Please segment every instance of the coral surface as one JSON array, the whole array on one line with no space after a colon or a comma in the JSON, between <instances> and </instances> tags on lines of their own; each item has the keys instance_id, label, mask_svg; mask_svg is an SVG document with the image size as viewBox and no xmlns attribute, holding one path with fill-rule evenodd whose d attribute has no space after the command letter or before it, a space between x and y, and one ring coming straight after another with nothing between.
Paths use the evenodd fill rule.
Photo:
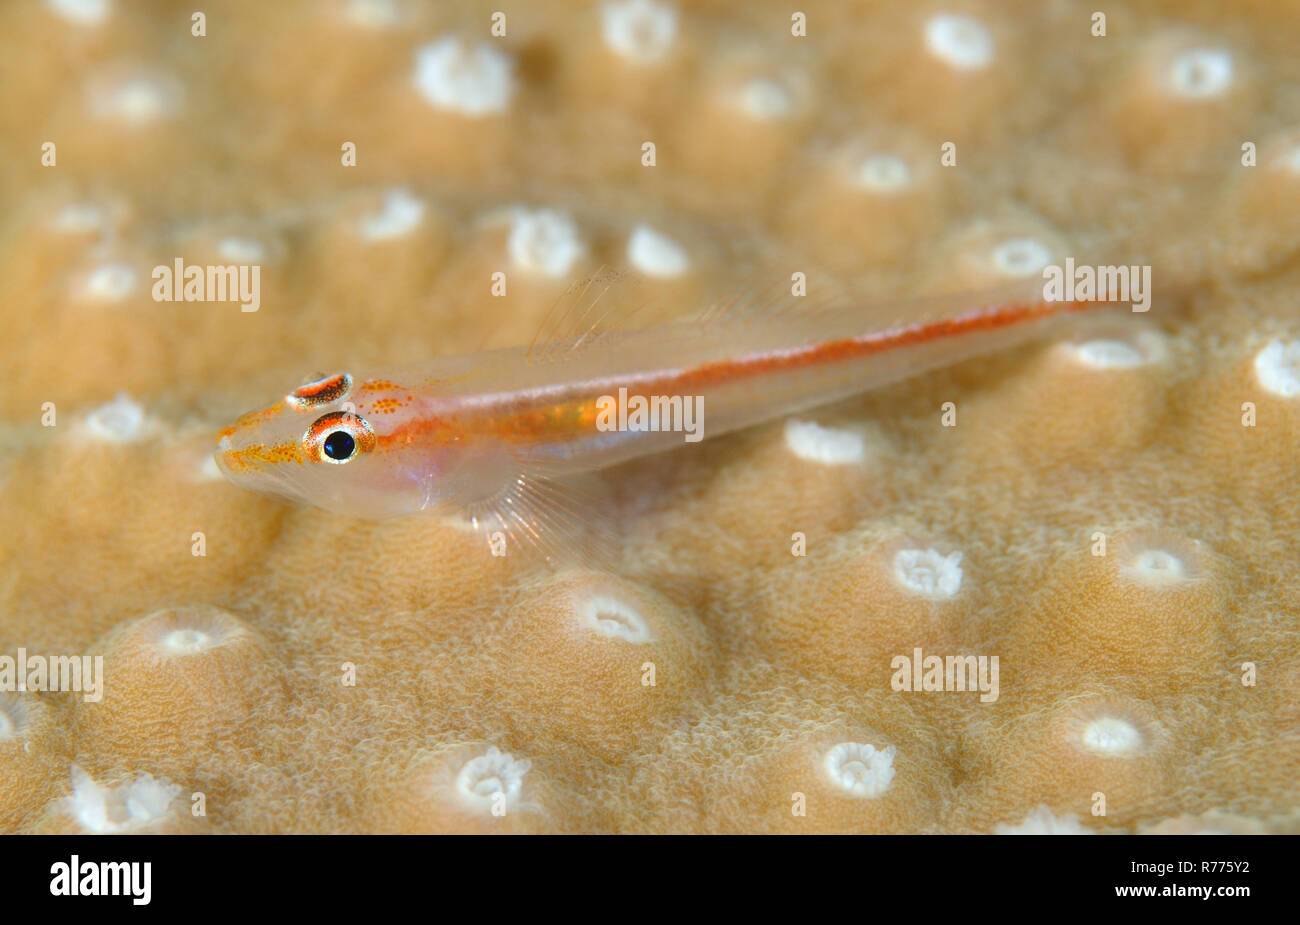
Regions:
<instances>
[{"instance_id":1,"label":"coral surface","mask_svg":"<svg viewBox=\"0 0 1300 925\"><path fill-rule=\"evenodd\" d=\"M0 5L0 319L0 506L0 656L103 656L102 696L33 689L0 691L0 832L1277 832L1300 828L1300 298L1300 10L1294 2L1114 2L1099 35L1093 7L1074 0L759 3L646 0L419 3L394 0L211 3L202 24L180 3L15 0ZM240 490L222 479L210 458L219 428L311 376L528 342L562 288L603 265L628 268L682 315L768 266L867 301L991 287L1066 260L1151 267L1150 312L1097 315L1057 337L918 377L842 403L604 473L619 539L612 568L553 570L524 556L494 557L464 525L427 517L358 521ZM158 300L154 269L184 264L260 266L259 302ZM997 692L897 689L897 672L916 655L998 657Z\"/></svg>"}]
</instances>

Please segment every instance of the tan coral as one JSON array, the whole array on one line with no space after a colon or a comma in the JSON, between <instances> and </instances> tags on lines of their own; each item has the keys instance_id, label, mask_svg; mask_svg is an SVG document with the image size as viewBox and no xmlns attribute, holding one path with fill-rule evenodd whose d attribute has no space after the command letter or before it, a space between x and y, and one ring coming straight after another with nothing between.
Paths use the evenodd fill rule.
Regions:
<instances>
[{"instance_id":1,"label":"tan coral","mask_svg":"<svg viewBox=\"0 0 1300 925\"><path fill-rule=\"evenodd\" d=\"M60 710L48 702L48 698L32 694L0 693L0 759L6 771L0 779L0 828L13 832L25 818L57 793L59 778L63 775L69 756L66 738L58 734Z\"/></svg>"},{"instance_id":2,"label":"tan coral","mask_svg":"<svg viewBox=\"0 0 1300 925\"><path fill-rule=\"evenodd\" d=\"M30 831L37 834L200 834L207 831L206 820L191 810L191 803L178 785L147 773L127 776L107 782L96 781L75 764L71 766L72 789L70 795L51 802Z\"/></svg>"},{"instance_id":3,"label":"tan coral","mask_svg":"<svg viewBox=\"0 0 1300 925\"><path fill-rule=\"evenodd\" d=\"M1233 599L1226 563L1203 543L1173 532L1121 526L1112 530L1100 529L1080 538L1075 551L1062 557L1014 634L1015 645L1028 656L1035 672L1051 671L1046 662L1064 665L1056 670L1070 677L1076 672L1105 671L1135 678L1203 677L1228 668L1224 636L1224 617Z\"/></svg>"},{"instance_id":4,"label":"tan coral","mask_svg":"<svg viewBox=\"0 0 1300 925\"><path fill-rule=\"evenodd\" d=\"M527 586L504 627L503 663L514 666L499 695L502 710L513 717L519 734L526 732L536 741L574 741L595 755L613 761L645 746L647 736L679 714L698 692L709 671L713 655L711 642L696 620L664 598L634 584L598 574L564 573L540 585ZM576 699L570 695L579 689L584 693Z\"/></svg>"},{"instance_id":5,"label":"tan coral","mask_svg":"<svg viewBox=\"0 0 1300 925\"><path fill-rule=\"evenodd\" d=\"M525 834L550 831L563 826L563 804L557 804L555 786L546 780L544 769L535 768L533 759L478 742L442 747L414 756L410 766L400 770L390 782L390 773L385 771L369 794L374 815L366 828L379 832L417 834L459 833L476 834L505 833Z\"/></svg>"},{"instance_id":6,"label":"tan coral","mask_svg":"<svg viewBox=\"0 0 1300 925\"><path fill-rule=\"evenodd\" d=\"M216 735L228 736L232 727L248 719L258 710L274 709L284 696L283 677L265 640L235 615L215 607L191 606L161 610L116 628L101 645L104 661L104 695L102 701L78 704L74 711L75 738L79 749L98 754L119 750L126 740L144 735L151 741L154 760L183 761L185 753L212 743Z\"/></svg>"}]
</instances>

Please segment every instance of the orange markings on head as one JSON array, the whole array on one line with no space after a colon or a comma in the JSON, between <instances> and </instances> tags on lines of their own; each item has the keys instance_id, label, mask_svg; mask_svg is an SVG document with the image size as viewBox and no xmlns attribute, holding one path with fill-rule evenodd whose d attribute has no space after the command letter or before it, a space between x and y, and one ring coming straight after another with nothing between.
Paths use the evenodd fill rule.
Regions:
<instances>
[{"instance_id":1,"label":"orange markings on head","mask_svg":"<svg viewBox=\"0 0 1300 925\"><path fill-rule=\"evenodd\" d=\"M375 414L390 414L395 412L408 402L404 402L393 398L382 398L374 401L370 406L371 412Z\"/></svg>"},{"instance_id":2,"label":"orange markings on head","mask_svg":"<svg viewBox=\"0 0 1300 925\"><path fill-rule=\"evenodd\" d=\"M262 444L255 444L240 449L223 451L222 457L227 466L234 471L256 471L261 465L290 462L300 464L306 461L301 446L297 443L284 443L270 446Z\"/></svg>"},{"instance_id":3,"label":"orange markings on head","mask_svg":"<svg viewBox=\"0 0 1300 925\"><path fill-rule=\"evenodd\" d=\"M277 416L282 410L282 405L277 404L258 411L250 412L240 416L236 421L236 426L242 426L260 422Z\"/></svg>"},{"instance_id":4,"label":"orange markings on head","mask_svg":"<svg viewBox=\"0 0 1300 925\"><path fill-rule=\"evenodd\" d=\"M233 436L243 428L273 418L282 412L283 404L278 403L267 408L252 412L246 413L238 417L233 424L221 430L217 438L222 439Z\"/></svg>"},{"instance_id":5,"label":"orange markings on head","mask_svg":"<svg viewBox=\"0 0 1300 925\"><path fill-rule=\"evenodd\" d=\"M358 386L358 391L368 392L393 390L399 388L396 384L389 380L383 379L376 379L367 381Z\"/></svg>"},{"instance_id":6,"label":"orange markings on head","mask_svg":"<svg viewBox=\"0 0 1300 925\"><path fill-rule=\"evenodd\" d=\"M352 387L352 377L347 373L339 373L303 385L286 396L285 402L292 407L299 409L306 409L334 402L346 396Z\"/></svg>"}]
</instances>

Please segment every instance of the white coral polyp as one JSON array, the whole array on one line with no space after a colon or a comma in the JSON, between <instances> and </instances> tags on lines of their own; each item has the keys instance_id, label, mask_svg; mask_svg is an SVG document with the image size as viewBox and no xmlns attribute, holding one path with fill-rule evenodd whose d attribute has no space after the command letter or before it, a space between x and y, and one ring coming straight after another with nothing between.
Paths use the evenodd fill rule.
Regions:
<instances>
[{"instance_id":1,"label":"white coral polyp","mask_svg":"<svg viewBox=\"0 0 1300 925\"><path fill-rule=\"evenodd\" d=\"M652 64L663 60L671 51L677 33L677 12L673 7L650 0L624 0L605 3L601 9L602 38L607 47L625 60L640 65Z\"/></svg>"},{"instance_id":2,"label":"white coral polyp","mask_svg":"<svg viewBox=\"0 0 1300 925\"><path fill-rule=\"evenodd\" d=\"M66 204L54 217L53 227L61 233L82 234L103 229L107 221L104 209L94 203L84 202Z\"/></svg>"},{"instance_id":3,"label":"white coral polyp","mask_svg":"<svg viewBox=\"0 0 1300 925\"><path fill-rule=\"evenodd\" d=\"M200 481L212 481L217 482L222 481L224 477L216 460L215 456L205 454L199 463L196 478Z\"/></svg>"},{"instance_id":4,"label":"white coral polyp","mask_svg":"<svg viewBox=\"0 0 1300 925\"><path fill-rule=\"evenodd\" d=\"M266 249L260 242L252 238L237 236L227 236L220 239L217 244L218 255L225 259L238 263L253 264L258 262L266 257Z\"/></svg>"},{"instance_id":5,"label":"white coral polyp","mask_svg":"<svg viewBox=\"0 0 1300 925\"><path fill-rule=\"evenodd\" d=\"M112 12L112 0L46 0L46 6L66 21L80 26L96 26L106 21Z\"/></svg>"},{"instance_id":6,"label":"white coral polyp","mask_svg":"<svg viewBox=\"0 0 1300 925\"><path fill-rule=\"evenodd\" d=\"M1300 340L1285 342L1279 339L1274 339L1257 354L1254 361L1254 367L1257 380L1264 389L1273 394L1287 398L1300 397Z\"/></svg>"},{"instance_id":7,"label":"white coral polyp","mask_svg":"<svg viewBox=\"0 0 1300 925\"><path fill-rule=\"evenodd\" d=\"M1083 743L1089 750L1111 756L1121 756L1135 753L1141 749L1143 742L1142 734L1134 725L1122 719L1114 717L1101 717L1087 724L1081 737Z\"/></svg>"},{"instance_id":8,"label":"white coral polyp","mask_svg":"<svg viewBox=\"0 0 1300 925\"><path fill-rule=\"evenodd\" d=\"M1131 579L1146 586L1155 587L1180 583L1187 577L1187 569L1182 559L1163 549L1153 548L1139 551L1124 568L1124 573Z\"/></svg>"},{"instance_id":9,"label":"white coral polyp","mask_svg":"<svg viewBox=\"0 0 1300 925\"><path fill-rule=\"evenodd\" d=\"M1278 159L1277 163L1284 169L1294 173L1300 174L1300 145L1295 145L1281 155Z\"/></svg>"},{"instance_id":10,"label":"white coral polyp","mask_svg":"<svg viewBox=\"0 0 1300 925\"><path fill-rule=\"evenodd\" d=\"M166 651L176 654L196 654L205 650L213 645L213 639L207 634L194 629L181 628L173 630L164 636L161 644Z\"/></svg>"},{"instance_id":11,"label":"white coral polyp","mask_svg":"<svg viewBox=\"0 0 1300 925\"><path fill-rule=\"evenodd\" d=\"M997 271L1004 276L1014 278L1021 278L1039 275L1052 260L1052 252L1045 244L1031 237L1019 237L1002 242L993 251L992 262Z\"/></svg>"},{"instance_id":12,"label":"white coral polyp","mask_svg":"<svg viewBox=\"0 0 1300 925\"><path fill-rule=\"evenodd\" d=\"M129 69L96 79L90 87L90 108L95 115L132 128L140 128L170 117L176 113L181 104L182 92L180 85L170 76L143 70Z\"/></svg>"},{"instance_id":13,"label":"white coral polyp","mask_svg":"<svg viewBox=\"0 0 1300 925\"><path fill-rule=\"evenodd\" d=\"M640 272L648 276L658 278L673 278L681 276L689 269L690 261L684 249L669 237L641 223L635 227L629 237L627 255L629 262Z\"/></svg>"},{"instance_id":14,"label":"white coral polyp","mask_svg":"<svg viewBox=\"0 0 1300 925\"><path fill-rule=\"evenodd\" d=\"M1083 827L1075 815L1057 817L1045 806L1040 806L1034 810L1019 824L1000 824L996 826L994 832L999 835L1088 835L1095 834Z\"/></svg>"},{"instance_id":15,"label":"white coral polyp","mask_svg":"<svg viewBox=\"0 0 1300 925\"><path fill-rule=\"evenodd\" d=\"M359 230L362 237L368 240L375 241L387 240L404 236L418 227L423 218L425 206L423 202L402 189L394 189L385 193L382 207L379 211L363 216L359 224Z\"/></svg>"},{"instance_id":16,"label":"white coral polyp","mask_svg":"<svg viewBox=\"0 0 1300 925\"><path fill-rule=\"evenodd\" d=\"M988 67L995 58L995 48L992 36L984 24L974 17L950 13L940 13L933 16L926 22L924 30L925 45L931 55L957 71L977 71Z\"/></svg>"},{"instance_id":17,"label":"white coral polyp","mask_svg":"<svg viewBox=\"0 0 1300 925\"><path fill-rule=\"evenodd\" d=\"M604 636L621 639L634 643L644 643L650 641L651 636L648 625L642 616L626 603L616 598L604 595L596 595L584 601L580 611L583 622L587 627Z\"/></svg>"},{"instance_id":18,"label":"white coral polyp","mask_svg":"<svg viewBox=\"0 0 1300 925\"><path fill-rule=\"evenodd\" d=\"M112 787L101 787L76 765L71 766L73 794L63 800L63 808L80 823L86 831L96 834L113 834L147 829L166 818L171 804L181 791L180 787L146 773Z\"/></svg>"},{"instance_id":19,"label":"white coral polyp","mask_svg":"<svg viewBox=\"0 0 1300 925\"><path fill-rule=\"evenodd\" d=\"M960 564L963 555L960 551L945 555L933 548L923 549L903 549L896 554L893 562L896 577L904 587L914 592L937 598L950 598L957 594L961 586L963 571Z\"/></svg>"},{"instance_id":20,"label":"white coral polyp","mask_svg":"<svg viewBox=\"0 0 1300 925\"><path fill-rule=\"evenodd\" d=\"M586 251L574 220L564 213L549 209L528 210L518 209L515 214L507 240L507 250L511 260L518 266L528 271L551 277L565 276Z\"/></svg>"},{"instance_id":21,"label":"white coral polyp","mask_svg":"<svg viewBox=\"0 0 1300 925\"><path fill-rule=\"evenodd\" d=\"M471 47L455 36L446 36L417 49L414 85L423 98L436 108L471 117L485 117L505 111L509 105L513 90L513 61L509 56L486 42L481 42Z\"/></svg>"},{"instance_id":22,"label":"white coral polyp","mask_svg":"<svg viewBox=\"0 0 1300 925\"><path fill-rule=\"evenodd\" d=\"M1234 80L1234 64L1232 56L1225 48L1193 48L1182 52L1170 64L1165 78L1170 91L1177 96L1187 99L1208 99L1221 96L1228 90Z\"/></svg>"},{"instance_id":23,"label":"white coral polyp","mask_svg":"<svg viewBox=\"0 0 1300 925\"><path fill-rule=\"evenodd\" d=\"M528 759L517 759L490 746L484 754L467 761L458 774L456 780L456 790L464 800L476 808L491 809L499 793L505 797L507 807L517 802L522 789L524 778L532 765Z\"/></svg>"},{"instance_id":24,"label":"white coral polyp","mask_svg":"<svg viewBox=\"0 0 1300 925\"><path fill-rule=\"evenodd\" d=\"M860 798L878 798L888 790L895 775L894 760L896 748L891 746L881 750L870 744L846 742L835 745L827 752L823 763L824 769L836 787L852 796Z\"/></svg>"},{"instance_id":25,"label":"white coral polyp","mask_svg":"<svg viewBox=\"0 0 1300 925\"><path fill-rule=\"evenodd\" d=\"M8 693L0 692L0 742L16 739L21 734L27 723L26 707L16 695Z\"/></svg>"},{"instance_id":26,"label":"white coral polyp","mask_svg":"<svg viewBox=\"0 0 1300 925\"><path fill-rule=\"evenodd\" d=\"M123 263L109 262L95 267L86 273L80 284L80 295L85 298L105 302L117 302L127 298L136 289L137 275L133 268Z\"/></svg>"},{"instance_id":27,"label":"white coral polyp","mask_svg":"<svg viewBox=\"0 0 1300 925\"><path fill-rule=\"evenodd\" d=\"M768 78L757 78L744 83L735 94L734 100L739 109L748 116L759 121L770 121L785 118L794 112L797 104L789 89L779 81Z\"/></svg>"},{"instance_id":28,"label":"white coral polyp","mask_svg":"<svg viewBox=\"0 0 1300 925\"><path fill-rule=\"evenodd\" d=\"M350 0L342 14L346 21L357 27L377 31L391 28L399 24L403 18L403 12L393 0Z\"/></svg>"},{"instance_id":29,"label":"white coral polyp","mask_svg":"<svg viewBox=\"0 0 1300 925\"><path fill-rule=\"evenodd\" d=\"M129 398L125 393L120 393L114 400L90 412L85 419L86 430L93 437L110 443L127 443L138 439L145 434L145 413L143 407Z\"/></svg>"},{"instance_id":30,"label":"white coral polyp","mask_svg":"<svg viewBox=\"0 0 1300 925\"><path fill-rule=\"evenodd\" d=\"M785 431L786 444L790 452L801 459L826 465L850 465L862 462L865 457L865 441L860 433L844 429L824 427L814 422L791 418L786 420Z\"/></svg>"},{"instance_id":31,"label":"white coral polyp","mask_svg":"<svg viewBox=\"0 0 1300 925\"><path fill-rule=\"evenodd\" d=\"M1119 369L1132 368L1144 365L1148 360L1141 350L1132 344L1125 341L1112 339L1097 339L1084 342L1074 347L1074 355L1080 364L1095 369Z\"/></svg>"},{"instance_id":32,"label":"white coral polyp","mask_svg":"<svg viewBox=\"0 0 1300 925\"><path fill-rule=\"evenodd\" d=\"M202 654L236 642L247 634L247 630L230 613L203 605L156 611L146 618L150 644L161 658L184 658Z\"/></svg>"},{"instance_id":33,"label":"white coral polyp","mask_svg":"<svg viewBox=\"0 0 1300 925\"><path fill-rule=\"evenodd\" d=\"M873 154L863 159L857 166L854 176L857 185L861 188L877 194L893 194L905 191L912 185L912 172L906 161L894 155L886 154Z\"/></svg>"}]
</instances>

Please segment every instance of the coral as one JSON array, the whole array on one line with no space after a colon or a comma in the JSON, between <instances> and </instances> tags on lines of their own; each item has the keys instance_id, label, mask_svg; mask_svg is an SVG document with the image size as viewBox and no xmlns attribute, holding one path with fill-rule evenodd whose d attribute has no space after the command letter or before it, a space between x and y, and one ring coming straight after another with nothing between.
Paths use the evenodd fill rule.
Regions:
<instances>
[{"instance_id":1,"label":"coral","mask_svg":"<svg viewBox=\"0 0 1300 925\"><path fill-rule=\"evenodd\" d=\"M1000 824L995 827L995 834L1006 835L1084 835L1093 834L1083 827L1074 815L1061 818L1055 817L1047 807L1041 805L1032 812L1019 824Z\"/></svg>"},{"instance_id":2,"label":"coral","mask_svg":"<svg viewBox=\"0 0 1300 925\"><path fill-rule=\"evenodd\" d=\"M258 634L232 614L211 606L195 605L158 611L115 628L94 649L104 652L104 697L98 702L77 704L72 712L78 747L96 756L121 751L129 739L147 739L156 762L166 757L182 767L193 751L230 737L240 725L254 717L260 720L282 708L284 694L279 666Z\"/></svg>"},{"instance_id":3,"label":"coral","mask_svg":"<svg viewBox=\"0 0 1300 925\"><path fill-rule=\"evenodd\" d=\"M72 794L52 804L35 831L48 834L119 834L138 833L161 834L196 833L203 829L190 815L181 815L180 787L146 773L108 786L97 783L74 763L71 767Z\"/></svg>"},{"instance_id":4,"label":"coral","mask_svg":"<svg viewBox=\"0 0 1300 925\"><path fill-rule=\"evenodd\" d=\"M825 771L835 785L853 796L863 798L879 798L887 792L894 776L893 763L896 750L892 747L878 751L874 746L857 743L840 743L828 750L824 760Z\"/></svg>"},{"instance_id":5,"label":"coral","mask_svg":"<svg viewBox=\"0 0 1300 925\"><path fill-rule=\"evenodd\" d=\"M1100 37L1081 2L808 2L803 36L788 6L720 0L554 0L509 6L503 34L493 34L494 5L362 0L231 1L207 36L191 35L188 9L88 0L0 3L0 319L0 507L0 659L25 651L104 658L103 699L68 691L0 690L0 832L1298 832L1300 437L1300 38L1295 17L1269 3L1116 3ZM352 519L239 490L222 479L210 457L223 426L291 391L306 403L341 372L400 371L429 358L530 342L564 288L605 264L630 271L653 317L693 316L712 299L804 273L811 302L833 295L871 304L1028 284L1062 261L1151 268L1149 312L1120 306L1045 329L1034 342L602 474L592 515L612 527L606 567L552 569L524 555L493 556L484 538L453 518ZM175 263L260 266L260 302L156 300L153 270ZM997 656L998 692L894 685L897 657Z\"/></svg>"},{"instance_id":6,"label":"coral","mask_svg":"<svg viewBox=\"0 0 1300 925\"><path fill-rule=\"evenodd\" d=\"M417 50L414 83L419 92L433 107L473 117L479 117L500 112L508 108L513 87L511 58L486 42L479 42L471 48L455 37L445 36Z\"/></svg>"}]
</instances>

